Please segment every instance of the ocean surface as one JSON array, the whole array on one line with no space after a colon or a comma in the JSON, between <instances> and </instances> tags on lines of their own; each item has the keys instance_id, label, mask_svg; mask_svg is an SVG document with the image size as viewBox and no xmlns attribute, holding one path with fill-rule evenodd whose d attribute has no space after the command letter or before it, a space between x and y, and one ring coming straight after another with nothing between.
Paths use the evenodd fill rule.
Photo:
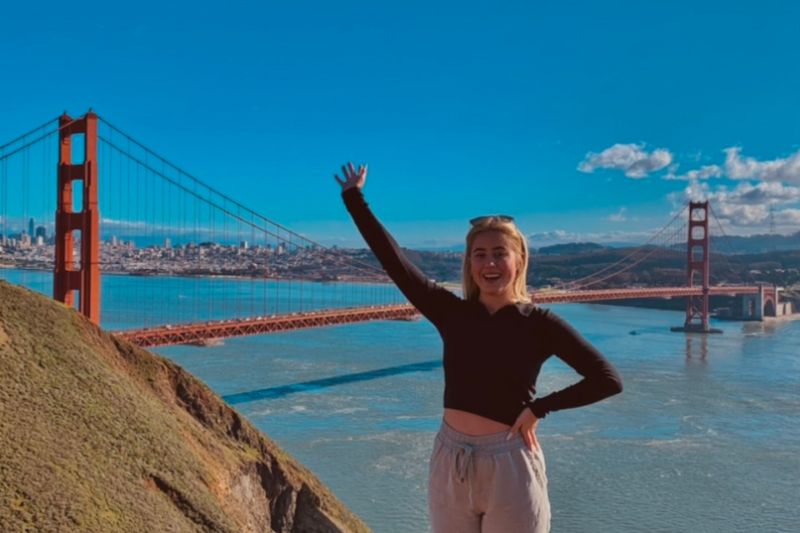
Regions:
<instances>
[{"instance_id":1,"label":"ocean surface","mask_svg":"<svg viewBox=\"0 0 800 533\"><path fill-rule=\"evenodd\" d=\"M588 407L553 413L540 423L538 434L547 462L554 532L797 532L800 517L800 321L755 323L714 322L725 333L705 336L670 332L668 327L681 324L684 316L677 312L583 304L553 306L554 310L577 328L615 364L624 378L624 393ZM316 473L345 503L379 533L427 532L426 481L428 456L441 418L442 389L441 344L435 328L423 320L415 322L380 322L232 339L217 347L168 347L156 349L200 378L264 432ZM104 311L124 322L126 291L139 292L146 278L104 277ZM538 387L544 394L575 382L578 375L555 357L544 365ZM50 293L50 274L5 270L0 277Z\"/></svg>"}]
</instances>

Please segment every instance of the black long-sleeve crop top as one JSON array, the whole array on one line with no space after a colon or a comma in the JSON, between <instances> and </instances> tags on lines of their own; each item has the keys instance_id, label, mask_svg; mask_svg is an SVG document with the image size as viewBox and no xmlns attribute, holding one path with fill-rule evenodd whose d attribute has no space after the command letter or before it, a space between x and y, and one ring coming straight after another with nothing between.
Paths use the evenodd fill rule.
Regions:
<instances>
[{"instance_id":1,"label":"black long-sleeve crop top","mask_svg":"<svg viewBox=\"0 0 800 533\"><path fill-rule=\"evenodd\" d=\"M477 300L464 300L430 280L406 258L399 246L372 213L359 188L350 188L342 193L346 206L363 237L390 277L408 299L439 331L444 343L443 363L445 376L444 407L470 412L512 426L525 404L540 419L549 412L586 405L620 392L622 388L621 377L604 356L563 320L550 311L539 308L529 302L505 306L492 314ZM541 398L535 398L535 384L542 365L552 355L557 355L583 377L579 382Z\"/></svg>"}]
</instances>

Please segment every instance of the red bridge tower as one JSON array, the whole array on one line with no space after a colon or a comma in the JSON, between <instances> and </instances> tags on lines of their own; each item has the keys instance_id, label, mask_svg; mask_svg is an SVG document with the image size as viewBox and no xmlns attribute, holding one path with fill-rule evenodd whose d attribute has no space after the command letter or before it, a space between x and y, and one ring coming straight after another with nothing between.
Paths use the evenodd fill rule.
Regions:
<instances>
[{"instance_id":1,"label":"red bridge tower","mask_svg":"<svg viewBox=\"0 0 800 533\"><path fill-rule=\"evenodd\" d=\"M79 291L79 311L97 325L100 320L100 282L99 259L100 248L98 192L97 131L97 115L91 111L82 117L74 120L65 113L59 120L59 159L55 241L56 253L54 275L54 298L72 307L74 291ZM72 164L72 138L73 134L85 134L83 162ZM82 196L81 209L78 213L73 210L73 181L82 181ZM80 264L76 271L73 254L74 231L80 231Z\"/></svg>"},{"instance_id":2,"label":"red bridge tower","mask_svg":"<svg viewBox=\"0 0 800 533\"><path fill-rule=\"evenodd\" d=\"M710 264L708 223L709 219L709 210L708 201L704 202L690 202L687 247L687 287L693 287L702 286L702 294L698 296L688 296L687 301L686 316L683 331L711 333L709 325L709 286Z\"/></svg>"}]
</instances>

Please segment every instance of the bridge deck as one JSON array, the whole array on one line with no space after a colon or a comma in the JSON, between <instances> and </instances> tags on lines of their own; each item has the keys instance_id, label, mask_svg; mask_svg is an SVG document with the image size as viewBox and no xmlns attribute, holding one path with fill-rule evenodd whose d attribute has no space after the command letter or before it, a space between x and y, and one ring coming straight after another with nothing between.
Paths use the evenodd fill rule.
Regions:
<instances>
[{"instance_id":1,"label":"bridge deck","mask_svg":"<svg viewBox=\"0 0 800 533\"><path fill-rule=\"evenodd\" d=\"M271 333L376 320L408 320L418 315L417 310L409 304L348 308L230 320L162 326L117 332L118 336L143 347L178 344L203 344L215 339L237 336ZM659 298L682 297L702 294L702 287L662 287L656 288L614 289L573 291L536 291L531 294L533 301L538 304L570 303L641 298ZM758 294L759 287L754 286L710 287L710 295Z\"/></svg>"}]
</instances>

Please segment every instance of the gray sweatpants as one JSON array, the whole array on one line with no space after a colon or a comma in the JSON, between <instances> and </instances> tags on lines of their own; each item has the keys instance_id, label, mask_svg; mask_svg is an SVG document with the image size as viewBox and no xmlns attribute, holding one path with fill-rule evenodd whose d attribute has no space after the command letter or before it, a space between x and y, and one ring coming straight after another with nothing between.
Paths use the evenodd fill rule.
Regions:
<instances>
[{"instance_id":1,"label":"gray sweatpants","mask_svg":"<svg viewBox=\"0 0 800 533\"><path fill-rule=\"evenodd\" d=\"M507 432L478 436L471 436L459 432L443 422L436 437L429 468L428 502L433 533L546 533L550 531L550 514L544 458L540 450L530 451L519 434L506 441Z\"/></svg>"}]
</instances>

